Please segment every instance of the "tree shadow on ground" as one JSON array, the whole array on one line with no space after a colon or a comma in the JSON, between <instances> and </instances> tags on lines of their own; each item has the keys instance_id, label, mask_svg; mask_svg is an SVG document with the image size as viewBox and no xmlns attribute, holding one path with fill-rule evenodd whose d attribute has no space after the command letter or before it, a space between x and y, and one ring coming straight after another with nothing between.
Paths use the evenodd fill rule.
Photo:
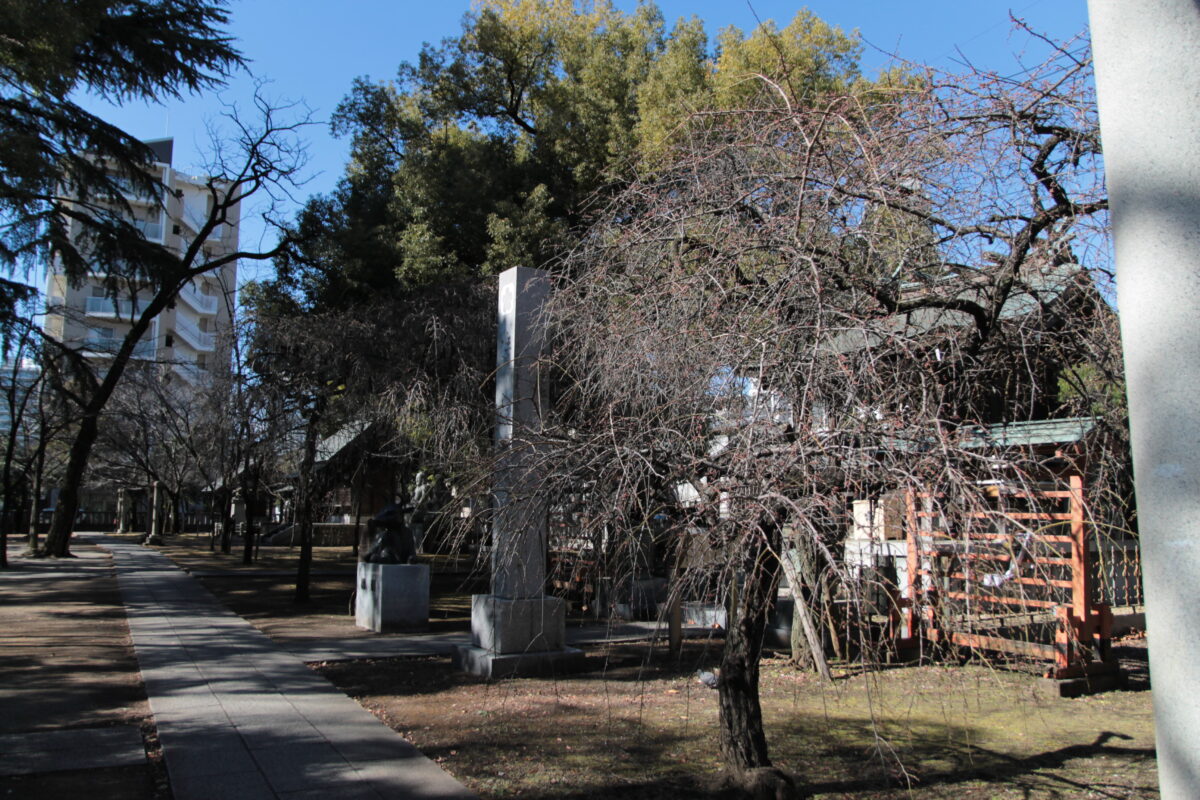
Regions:
<instances>
[{"instance_id":1,"label":"tree shadow on ground","mask_svg":"<svg viewBox=\"0 0 1200 800\"><path fill-rule=\"evenodd\" d=\"M1143 796L1157 796L1156 787L1132 787L1126 784L1105 785L1091 780L1081 781L1052 771L1066 768L1069 762L1085 759L1125 760L1131 762L1154 760L1154 748L1128 747L1109 744L1113 741L1129 740L1133 737L1110 731L1101 731L1092 743L1070 745L1050 751L1018 757L995 750L978 747L973 748L970 766L955 770L915 774L911 785L906 787L902 775L873 776L859 779L810 783L804 788L815 794L849 794L879 790L884 786L931 789L935 787L947 787L981 780L994 785L1012 787L1026 794L1035 789L1059 795L1064 793L1089 792L1088 797L1117 798L1142 797L1129 792L1140 789L1154 793Z\"/></svg>"}]
</instances>

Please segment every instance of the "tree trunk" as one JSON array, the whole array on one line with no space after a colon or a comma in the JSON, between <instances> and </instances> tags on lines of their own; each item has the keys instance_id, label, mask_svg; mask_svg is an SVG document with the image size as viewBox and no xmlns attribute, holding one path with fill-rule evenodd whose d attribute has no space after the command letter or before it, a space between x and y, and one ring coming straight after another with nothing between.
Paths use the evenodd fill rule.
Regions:
<instances>
[{"instance_id":1,"label":"tree trunk","mask_svg":"<svg viewBox=\"0 0 1200 800\"><path fill-rule=\"evenodd\" d=\"M166 493L167 500L170 505L167 518L168 523L171 533L176 534L182 533L180 506L180 497L182 493L182 488L175 491L167 490Z\"/></svg>"},{"instance_id":2,"label":"tree trunk","mask_svg":"<svg viewBox=\"0 0 1200 800\"><path fill-rule=\"evenodd\" d=\"M28 542L28 554L33 555L38 555L42 481L44 468L45 452L45 435L40 438L35 453L31 492L32 496L31 502L30 523Z\"/></svg>"},{"instance_id":3,"label":"tree trunk","mask_svg":"<svg viewBox=\"0 0 1200 800\"><path fill-rule=\"evenodd\" d=\"M804 559L799 549L799 542L792 542L793 547L786 547L782 554L781 565L789 583L793 600L793 610L790 642L793 662L814 669L827 681L832 681L832 674L825 656L822 640L806 596L806 587L814 584L811 573L811 559Z\"/></svg>"},{"instance_id":4,"label":"tree trunk","mask_svg":"<svg viewBox=\"0 0 1200 800\"><path fill-rule=\"evenodd\" d=\"M768 612L777 582L779 570L779 561L768 553L764 542L752 547L744 585L739 593L727 631L718 684L719 693L720 747L726 766L737 776L752 770L771 766L763 725L759 694L759 665Z\"/></svg>"},{"instance_id":5,"label":"tree trunk","mask_svg":"<svg viewBox=\"0 0 1200 800\"><path fill-rule=\"evenodd\" d=\"M244 497L239 502L239 494L237 490L231 489L229 496L226 524L222 526L220 541L220 551L225 554L230 554L232 550L232 539L238 523L238 503L242 502L244 508Z\"/></svg>"},{"instance_id":6,"label":"tree trunk","mask_svg":"<svg viewBox=\"0 0 1200 800\"><path fill-rule=\"evenodd\" d=\"M85 411L80 420L80 426L70 449L69 459L45 544L45 554L52 557L70 557L69 543L79 505L79 495L90 454L98 433L98 413Z\"/></svg>"},{"instance_id":7,"label":"tree trunk","mask_svg":"<svg viewBox=\"0 0 1200 800\"><path fill-rule=\"evenodd\" d=\"M310 576L312 556L312 526L314 483L313 478L317 441L317 430L321 416L319 404L311 412L305 432L304 447L298 482L297 495L296 529L300 537L300 552L295 595L295 603L304 603L310 599Z\"/></svg>"},{"instance_id":8,"label":"tree trunk","mask_svg":"<svg viewBox=\"0 0 1200 800\"><path fill-rule=\"evenodd\" d=\"M45 555L56 557L70 557L69 540L72 533L79 504L79 496L90 455L98 434L99 418L129 363L135 346L150 326L152 321L174 296L175 292L162 290L144 308L141 316L131 327L108 366L102 381L92 384L90 397L81 411L79 429L71 445L69 459L60 490L60 494L46 539Z\"/></svg>"},{"instance_id":9,"label":"tree trunk","mask_svg":"<svg viewBox=\"0 0 1200 800\"><path fill-rule=\"evenodd\" d=\"M223 537L226 530L233 524L232 509L232 490L228 488L230 480L226 478L224 482L224 487L217 496L214 508L214 523L220 519L219 536ZM218 537L217 528L210 538L210 551L215 549L215 544Z\"/></svg>"},{"instance_id":10,"label":"tree trunk","mask_svg":"<svg viewBox=\"0 0 1200 800\"><path fill-rule=\"evenodd\" d=\"M360 461L352 478L352 492L353 496L352 511L354 517L353 546L356 556L360 553L361 523L362 498L364 486L365 461Z\"/></svg>"},{"instance_id":11,"label":"tree trunk","mask_svg":"<svg viewBox=\"0 0 1200 800\"><path fill-rule=\"evenodd\" d=\"M254 546L255 542L254 527L254 503L257 493L257 480L253 478L248 462L242 472L243 478L241 482L242 493L245 499L247 523L243 544L242 561L244 565L252 565L254 558Z\"/></svg>"}]
</instances>

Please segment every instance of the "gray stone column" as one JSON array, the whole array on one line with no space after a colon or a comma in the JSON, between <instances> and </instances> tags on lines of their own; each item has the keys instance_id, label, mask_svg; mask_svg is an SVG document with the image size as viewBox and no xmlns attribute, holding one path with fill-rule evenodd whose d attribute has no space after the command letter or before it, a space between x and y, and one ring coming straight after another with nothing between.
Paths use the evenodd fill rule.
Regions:
<instances>
[{"instance_id":1,"label":"gray stone column","mask_svg":"<svg viewBox=\"0 0 1200 800\"><path fill-rule=\"evenodd\" d=\"M545 594L547 534L547 509L539 493L542 450L540 439L544 391L536 368L546 339L540 313L549 293L549 275L543 271L518 266L501 274L499 279L495 441L497 468L494 477L494 509L491 562L491 594L472 597L472 646L459 648L457 662L464 670L487 677L520 674L539 674L571 668L581 662L582 652L565 647L565 602Z\"/></svg>"},{"instance_id":2,"label":"gray stone column","mask_svg":"<svg viewBox=\"0 0 1200 800\"><path fill-rule=\"evenodd\" d=\"M120 488L117 492L117 504L116 517L117 519L116 532L121 534L129 532L131 526L129 521L130 501L129 490L126 488Z\"/></svg>"},{"instance_id":3,"label":"gray stone column","mask_svg":"<svg viewBox=\"0 0 1200 800\"><path fill-rule=\"evenodd\" d=\"M164 527L162 494L159 481L153 481L147 511L148 532L144 540L146 544L162 545L163 541L163 527Z\"/></svg>"},{"instance_id":4,"label":"gray stone column","mask_svg":"<svg viewBox=\"0 0 1200 800\"><path fill-rule=\"evenodd\" d=\"M1118 277L1118 300L1125 357L1148 625L1161 795L1166 799L1200 797L1200 642L1190 634L1200 607L1200 65L1200 8L1194 0L1089 0L1101 126L1112 215Z\"/></svg>"}]
</instances>

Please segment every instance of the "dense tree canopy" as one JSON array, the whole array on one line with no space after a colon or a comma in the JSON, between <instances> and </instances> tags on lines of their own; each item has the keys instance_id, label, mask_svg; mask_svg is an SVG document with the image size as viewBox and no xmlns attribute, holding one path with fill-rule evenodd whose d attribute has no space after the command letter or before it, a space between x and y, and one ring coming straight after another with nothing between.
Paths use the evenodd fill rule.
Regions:
<instances>
[{"instance_id":1,"label":"dense tree canopy","mask_svg":"<svg viewBox=\"0 0 1200 800\"><path fill-rule=\"evenodd\" d=\"M415 63L403 63L394 82L357 81L335 116L334 129L351 140L351 161L334 194L312 199L297 223L304 245L281 272L282 285L313 302L343 303L367 293L498 272L516 264L544 265L560 253L569 233L583 222L587 209L621 187L654 160L691 112L739 106L747 96L759 97L756 74L778 81L790 102L866 83L857 72L857 41L804 11L782 30L768 23L748 36L733 28L724 32L714 53L698 19L680 20L669 33L656 6L646 3L627 15L605 1L582 5L572 0L490 0L465 16L461 35L424 49Z\"/></svg>"}]
</instances>

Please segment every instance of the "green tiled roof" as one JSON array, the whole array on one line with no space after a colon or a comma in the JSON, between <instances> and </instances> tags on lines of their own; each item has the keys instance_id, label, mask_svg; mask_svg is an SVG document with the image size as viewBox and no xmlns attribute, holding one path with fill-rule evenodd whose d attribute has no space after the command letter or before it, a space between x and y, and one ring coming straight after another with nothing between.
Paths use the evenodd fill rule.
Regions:
<instances>
[{"instance_id":1,"label":"green tiled roof","mask_svg":"<svg viewBox=\"0 0 1200 800\"><path fill-rule=\"evenodd\" d=\"M1016 422L974 427L965 437L960 446L966 448L1016 447L1055 444L1067 444L1079 442L1096 427L1095 417L1076 417L1070 418Z\"/></svg>"}]
</instances>

